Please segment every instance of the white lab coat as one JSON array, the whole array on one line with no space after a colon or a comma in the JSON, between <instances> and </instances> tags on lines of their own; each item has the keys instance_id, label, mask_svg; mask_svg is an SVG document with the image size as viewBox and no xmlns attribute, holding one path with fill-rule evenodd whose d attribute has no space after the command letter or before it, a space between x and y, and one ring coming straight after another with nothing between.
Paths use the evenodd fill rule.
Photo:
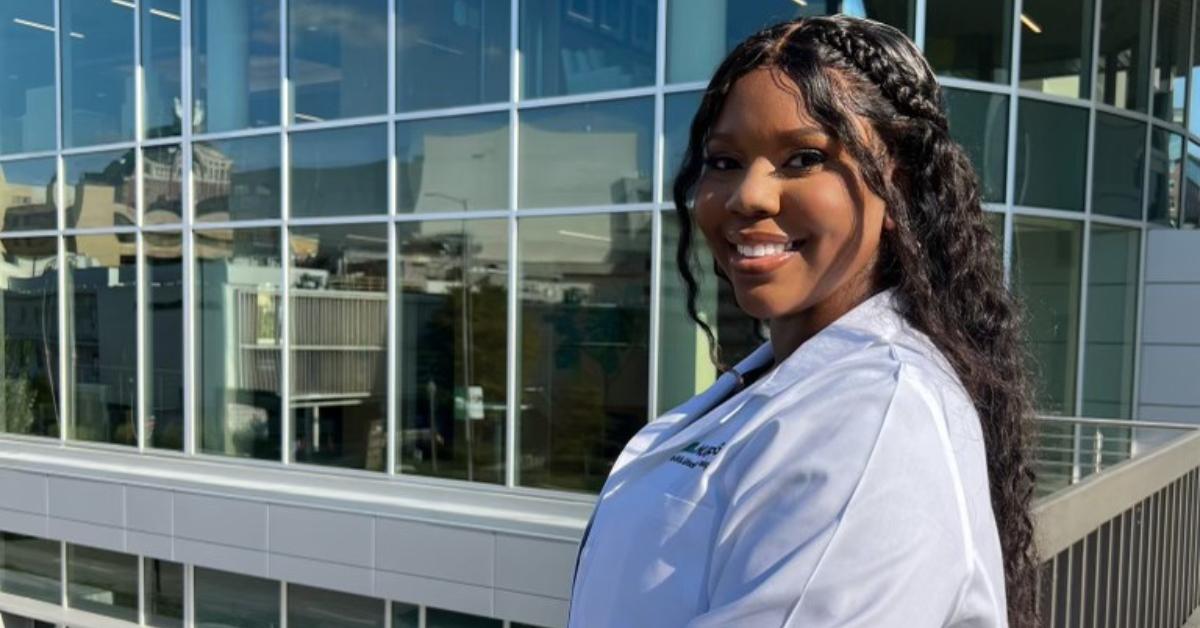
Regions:
<instances>
[{"instance_id":1,"label":"white lab coat","mask_svg":"<svg viewBox=\"0 0 1200 628\"><path fill-rule=\"evenodd\" d=\"M873 296L801 345L776 368L739 392L734 374L724 374L712 387L644 427L626 444L601 492L576 568L569 623L572 628L849 627L1006 627L1001 549L990 500L983 442L977 413L953 370L927 337L912 328L896 311L894 289ZM743 373L772 361L772 350L767 342L735 368Z\"/></svg>"}]
</instances>

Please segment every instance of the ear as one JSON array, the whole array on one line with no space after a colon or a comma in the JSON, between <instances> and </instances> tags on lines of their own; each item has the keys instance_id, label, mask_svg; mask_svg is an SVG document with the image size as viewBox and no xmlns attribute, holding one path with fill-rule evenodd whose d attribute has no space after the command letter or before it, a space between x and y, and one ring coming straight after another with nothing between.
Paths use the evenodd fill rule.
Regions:
<instances>
[{"instance_id":1,"label":"ear","mask_svg":"<svg viewBox=\"0 0 1200 628\"><path fill-rule=\"evenodd\" d=\"M890 214L885 211L883 225L883 229L886 231L895 230L895 223Z\"/></svg>"}]
</instances>

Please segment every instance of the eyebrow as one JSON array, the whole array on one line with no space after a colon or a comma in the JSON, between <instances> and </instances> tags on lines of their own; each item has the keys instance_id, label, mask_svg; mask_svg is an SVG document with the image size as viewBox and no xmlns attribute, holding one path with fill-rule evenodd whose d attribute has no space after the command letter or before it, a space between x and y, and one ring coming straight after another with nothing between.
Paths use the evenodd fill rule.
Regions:
<instances>
[{"instance_id":1,"label":"eyebrow","mask_svg":"<svg viewBox=\"0 0 1200 628\"><path fill-rule=\"evenodd\" d=\"M817 136L824 137L828 135L822 128L807 126L785 131L779 134L786 140L791 141L796 141ZM736 140L737 135L726 132L715 132L708 136L707 142L720 141L731 142Z\"/></svg>"}]
</instances>

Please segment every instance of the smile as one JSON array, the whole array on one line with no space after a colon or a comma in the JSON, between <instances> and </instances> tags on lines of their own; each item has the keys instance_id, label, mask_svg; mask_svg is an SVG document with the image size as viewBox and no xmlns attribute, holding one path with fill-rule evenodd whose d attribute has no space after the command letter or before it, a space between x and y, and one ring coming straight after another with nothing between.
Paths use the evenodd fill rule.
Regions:
<instances>
[{"instance_id":1,"label":"smile","mask_svg":"<svg viewBox=\"0 0 1200 628\"><path fill-rule=\"evenodd\" d=\"M795 256L804 242L800 241L793 241L787 244L776 243L736 244L731 252L730 259L730 268L739 273L753 275L765 274L774 271Z\"/></svg>"}]
</instances>

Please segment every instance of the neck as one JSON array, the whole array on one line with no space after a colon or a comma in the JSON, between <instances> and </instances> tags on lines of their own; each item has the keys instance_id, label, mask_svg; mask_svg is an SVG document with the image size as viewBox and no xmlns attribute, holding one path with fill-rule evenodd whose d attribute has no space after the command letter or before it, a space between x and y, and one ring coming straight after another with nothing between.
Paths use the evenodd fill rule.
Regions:
<instances>
[{"instance_id":1,"label":"neck","mask_svg":"<svg viewBox=\"0 0 1200 628\"><path fill-rule=\"evenodd\" d=\"M822 301L799 312L771 319L768 323L775 365L777 365L789 356L802 344L877 292L870 286L864 285L842 286Z\"/></svg>"}]
</instances>

